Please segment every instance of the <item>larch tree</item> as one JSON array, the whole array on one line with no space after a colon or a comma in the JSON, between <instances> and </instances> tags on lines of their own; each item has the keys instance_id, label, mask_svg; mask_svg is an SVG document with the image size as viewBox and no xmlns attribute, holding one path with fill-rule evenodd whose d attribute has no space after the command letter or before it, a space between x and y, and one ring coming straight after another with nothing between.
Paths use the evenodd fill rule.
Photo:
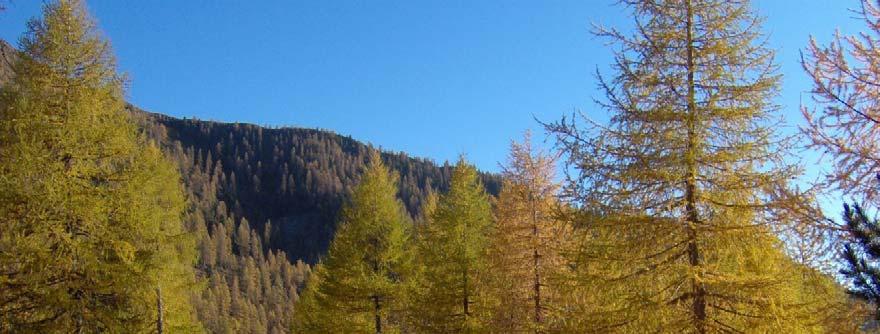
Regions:
<instances>
[{"instance_id":1,"label":"larch tree","mask_svg":"<svg viewBox=\"0 0 880 334\"><path fill-rule=\"evenodd\" d=\"M833 161L833 167L825 180L825 185L846 195L853 195L875 208L878 204L876 178L880 170L880 90L880 21L880 9L875 1L860 0L861 7L855 12L867 27L867 31L845 37L838 32L828 45L821 45L812 37L801 59L804 70L812 80L811 96L815 105L801 105L801 111L807 122L800 130L809 139L808 146L819 150Z\"/></svg>"},{"instance_id":2,"label":"larch tree","mask_svg":"<svg viewBox=\"0 0 880 334\"><path fill-rule=\"evenodd\" d=\"M791 261L776 233L792 220L787 208L798 207L800 199L786 185L800 172L786 162L788 141L774 133L778 123L772 101L780 86L772 51L763 46L759 22L746 0L625 0L621 3L634 13L635 26L631 33L599 27L596 33L616 43L614 68L617 72L611 79L598 75L605 98L597 102L611 114L607 126L594 122L584 130L574 118L546 125L569 156L574 172L565 191L581 210L583 232L575 263L581 285L591 287L596 303L574 315L580 332L665 332L686 333L755 332L799 332L816 330L802 311L801 275L791 275Z\"/></svg>"},{"instance_id":3,"label":"larch tree","mask_svg":"<svg viewBox=\"0 0 880 334\"><path fill-rule=\"evenodd\" d=\"M496 228L492 231L488 261L491 274L489 280L494 299L491 322L494 330L508 332L551 332L557 330L553 316L561 307L559 291L556 287L557 273L565 268L562 255L569 232L565 223L558 219L559 204L557 198L559 187L554 181L555 169L555 160L546 153L533 149L530 137L527 133L522 143L511 143L510 153L507 164L502 167L503 184L495 208Z\"/></svg>"},{"instance_id":4,"label":"larch tree","mask_svg":"<svg viewBox=\"0 0 880 334\"><path fill-rule=\"evenodd\" d=\"M317 284L302 295L302 302L318 314L312 318L330 320L325 325L348 332L396 332L403 325L399 319L407 298L409 273L412 269L413 253L410 240L410 219L402 203L397 198L397 177L385 167L378 153L374 152L370 157L370 162L359 184L354 190L348 203L343 207L339 225L326 257L321 264L322 271L316 270L317 279L310 280L309 285ZM305 327L318 325L318 321L308 321L295 325Z\"/></svg>"},{"instance_id":5,"label":"larch tree","mask_svg":"<svg viewBox=\"0 0 880 334\"><path fill-rule=\"evenodd\" d=\"M312 270L295 306L292 323L291 333L322 333L339 332L345 329L338 327L346 325L345 319L333 319L333 310L324 305L318 304L322 302L326 303L326 296L319 290L322 284L322 278L325 274L322 266L318 264Z\"/></svg>"},{"instance_id":6,"label":"larch tree","mask_svg":"<svg viewBox=\"0 0 880 334\"><path fill-rule=\"evenodd\" d=\"M159 330L196 332L200 330L189 302L194 281L194 243L182 223L184 200L179 174L155 145L144 139L126 112L123 97L123 77L117 74L109 43L98 34L95 24L80 1L64 0L44 4L42 18L29 21L27 33L20 40L22 51L13 67L16 76L0 90L0 243L0 332L135 332Z\"/></svg>"},{"instance_id":7,"label":"larch tree","mask_svg":"<svg viewBox=\"0 0 880 334\"><path fill-rule=\"evenodd\" d=\"M491 232L493 221L490 199L479 179L476 168L461 158L454 168L448 192L441 195L429 223L421 231L419 258L424 266L415 299L410 311L414 315L413 327L422 332L478 332L485 329L488 309L485 302L486 255L488 250L488 237Z\"/></svg>"}]
</instances>

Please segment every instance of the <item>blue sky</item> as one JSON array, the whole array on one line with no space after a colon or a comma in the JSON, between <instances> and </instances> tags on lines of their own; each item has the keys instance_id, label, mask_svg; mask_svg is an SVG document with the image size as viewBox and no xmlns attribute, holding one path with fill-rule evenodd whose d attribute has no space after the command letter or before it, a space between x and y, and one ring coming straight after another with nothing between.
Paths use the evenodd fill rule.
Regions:
<instances>
[{"instance_id":1,"label":"blue sky","mask_svg":"<svg viewBox=\"0 0 880 334\"><path fill-rule=\"evenodd\" d=\"M112 41L121 69L131 77L129 100L147 110L183 117L284 126L325 128L392 150L444 161L464 153L482 169L497 170L497 163L505 159L509 140L519 138L524 130L532 129L537 139L545 138L533 116L548 122L579 109L601 120L604 116L591 102L598 94L593 73L597 69L609 74L610 52L602 40L589 35L590 23L627 28L631 23L628 13L611 0L575 1L141 1L94 0L87 3L106 36ZM791 128L801 122L798 106L810 86L797 61L811 34L826 42L839 26L845 33L862 29L848 9L858 5L857 0L826 1L764 0L753 4L766 19L764 27L785 79L778 101ZM23 32L27 18L39 15L41 0L10 0L0 18L0 38L14 42Z\"/></svg>"}]
</instances>

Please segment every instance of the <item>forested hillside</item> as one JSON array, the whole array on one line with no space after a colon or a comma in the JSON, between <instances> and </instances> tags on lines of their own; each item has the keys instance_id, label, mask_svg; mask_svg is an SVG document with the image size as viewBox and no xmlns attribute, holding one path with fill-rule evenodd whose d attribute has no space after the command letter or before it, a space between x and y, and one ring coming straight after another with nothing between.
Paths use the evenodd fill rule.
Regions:
<instances>
[{"instance_id":1,"label":"forested hillside","mask_svg":"<svg viewBox=\"0 0 880 334\"><path fill-rule=\"evenodd\" d=\"M151 139L161 143L167 152L173 152L172 159L180 163L189 159L204 172L217 175L215 190L218 198L235 215L246 219L256 228L262 230L266 223L271 223L271 239L265 242L267 247L285 250L292 260L300 259L312 263L326 250L338 211L347 195L358 181L371 151L380 149L328 130L286 127L273 128L241 123L225 123L193 119L182 119L146 111L129 104L128 109ZM381 157L390 168L400 174L399 197L411 215L419 215L421 204L430 192L444 191L448 188L452 167L448 162L440 164L428 159L412 157L403 152L381 151ZM0 86L12 77L11 65L18 53L8 42L0 40ZM479 173L489 194L498 195L501 185L500 176L489 173ZM185 174L187 181L194 177Z\"/></svg>"},{"instance_id":2,"label":"forested hillside","mask_svg":"<svg viewBox=\"0 0 880 334\"><path fill-rule=\"evenodd\" d=\"M251 222L251 226L261 231L270 224L266 246L285 250L292 260L299 259L312 263L325 251L332 236L334 223L343 201L359 180L371 151L377 149L353 139L322 130L298 128L268 128L250 124L228 123L176 118L147 112L131 107L134 113L142 115L151 137L160 140L168 152L185 152L185 156L174 153L171 157L177 161L191 160L210 176L215 178L212 190L232 213ZM429 160L410 157L404 153L381 152L381 158L392 170L400 174L399 197L411 215L417 216L426 197L432 192L444 191L448 188L452 167L447 162L440 166ZM497 175L481 173L481 178L489 194L498 194L501 180Z\"/></svg>"},{"instance_id":3,"label":"forested hillside","mask_svg":"<svg viewBox=\"0 0 880 334\"><path fill-rule=\"evenodd\" d=\"M167 155L177 163L189 195L190 207L187 223L198 235L200 255L198 269L209 285L196 302L196 309L205 326L212 332L283 332L287 330L298 290L308 276L309 266L325 252L332 238L341 205L357 183L374 148L353 139L322 130L291 128L268 128L247 124L233 124L177 118L147 112L128 106L150 138L160 143ZM410 214L416 216L428 195L448 188L452 168L447 163L439 167L430 161L408 157L404 154L384 152L380 157L400 175L399 196ZM500 186L497 175L481 174L489 192L497 193Z\"/></svg>"},{"instance_id":4,"label":"forested hillside","mask_svg":"<svg viewBox=\"0 0 880 334\"><path fill-rule=\"evenodd\" d=\"M168 157L178 165L189 198L188 227L196 232L199 245L198 271L209 286L196 298L195 306L202 323L211 333L280 333L288 330L298 292L309 274L309 265L324 255L333 236L340 207L359 180L371 155L376 149L352 139L321 130L290 128L268 128L247 124L234 124L176 118L148 112L129 106L130 111L147 135L162 146ZM401 175L399 186L400 198L411 215L419 216L423 201L431 194L448 188L452 167L447 164L439 166L428 160L411 158L404 154L383 152L380 157ZM483 173L482 177L489 192L496 193L500 187L499 176Z\"/></svg>"},{"instance_id":5,"label":"forested hillside","mask_svg":"<svg viewBox=\"0 0 880 334\"><path fill-rule=\"evenodd\" d=\"M608 39L615 56L610 75L598 74L602 97L596 100L610 118L603 125L580 113L541 125L557 142L553 151L532 146L530 134L511 144L500 174L482 173L463 155L452 165L385 151L329 131L176 118L139 109L125 102L126 77L118 71L112 49L81 0L57 0L44 3L42 16L31 20L16 49L0 40L0 333L852 333L875 332L880 314L880 223L858 205L845 207L845 226L823 216L816 199L822 187L857 193L875 188L858 181L878 175L876 165L864 170L856 161L880 161L880 148L863 145L855 134L876 135L879 43L863 34L871 53L855 38L846 39L863 67L851 73L840 38L826 49L813 43L803 67L814 80L814 97L824 109L803 111L808 122L801 134L839 160L828 180L804 190L797 185L804 171L791 161L797 147L778 130L774 97L781 86L773 51L764 44L760 18L747 0L625 0L618 3L639 28L631 35L600 27L594 33ZM880 8L864 0L861 13L867 22L880 22ZM814 259L836 261L845 266L836 276ZM861 197L876 209L875 193ZM562 160L566 178L555 175Z\"/></svg>"}]
</instances>

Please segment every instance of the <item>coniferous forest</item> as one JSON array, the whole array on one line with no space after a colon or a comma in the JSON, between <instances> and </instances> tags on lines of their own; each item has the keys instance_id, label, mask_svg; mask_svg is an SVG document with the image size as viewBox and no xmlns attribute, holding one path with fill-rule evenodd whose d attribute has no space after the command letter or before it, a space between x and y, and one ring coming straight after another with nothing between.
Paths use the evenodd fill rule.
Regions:
<instances>
[{"instance_id":1,"label":"coniferous forest","mask_svg":"<svg viewBox=\"0 0 880 334\"><path fill-rule=\"evenodd\" d=\"M880 226L877 221L880 149L880 5L872 0L852 1L863 31L853 35L838 33L826 44L811 38L801 51L801 65L811 84L800 110L803 124L794 134L781 131L784 120L777 102L782 80L774 50L767 46L762 18L749 0L621 0L615 6L627 14L629 27L595 27L592 33L614 51L611 64L598 64L598 88L591 93L600 109L536 121L553 146L541 145L534 132L513 140L497 172L480 171L464 154L456 161L442 163L385 150L327 130L229 123L174 117L140 109L125 100L130 80L119 71L113 50L83 0L50 0L14 45L0 41L0 333L867 333L880 331ZM807 151L821 152L832 163L824 176L807 182L798 156ZM823 196L842 196L846 204L832 212L821 204ZM591 114L607 115L607 121L597 121Z\"/></svg>"}]
</instances>

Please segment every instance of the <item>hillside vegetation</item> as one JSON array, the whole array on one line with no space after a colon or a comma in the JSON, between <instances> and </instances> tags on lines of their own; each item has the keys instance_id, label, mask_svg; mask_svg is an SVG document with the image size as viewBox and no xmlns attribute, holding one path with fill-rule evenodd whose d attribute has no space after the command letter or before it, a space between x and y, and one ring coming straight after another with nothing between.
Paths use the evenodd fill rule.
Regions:
<instances>
[{"instance_id":1,"label":"hillside vegetation","mask_svg":"<svg viewBox=\"0 0 880 334\"><path fill-rule=\"evenodd\" d=\"M603 125L580 113L541 125L557 144L551 152L533 147L530 134L512 144L499 174L480 172L463 154L453 165L386 151L330 131L185 119L145 111L124 101L127 79L119 72L110 46L81 0L46 1L41 17L31 20L16 49L0 40L0 333L845 333L875 332L880 311L880 225L859 205L845 207L845 226L823 216L816 199L822 189L869 193L859 197L869 208L877 198L862 181L877 174L877 166L863 167L860 162L880 160L880 149L854 135L876 136L878 43L868 35L846 40L861 68L851 71L840 36L828 49L812 43L803 67L814 80L813 96L822 110L803 109L808 124L800 133L838 160L827 180L802 190L794 140L780 133L774 98L781 86L773 51L764 45L760 19L748 1L715 0L619 1L638 27L631 35L600 27L594 33L609 40L615 56L610 75L600 74L599 104L610 117ZM880 9L865 0L861 13L868 22L880 22ZM829 262L843 267L838 276L827 268Z\"/></svg>"}]
</instances>

